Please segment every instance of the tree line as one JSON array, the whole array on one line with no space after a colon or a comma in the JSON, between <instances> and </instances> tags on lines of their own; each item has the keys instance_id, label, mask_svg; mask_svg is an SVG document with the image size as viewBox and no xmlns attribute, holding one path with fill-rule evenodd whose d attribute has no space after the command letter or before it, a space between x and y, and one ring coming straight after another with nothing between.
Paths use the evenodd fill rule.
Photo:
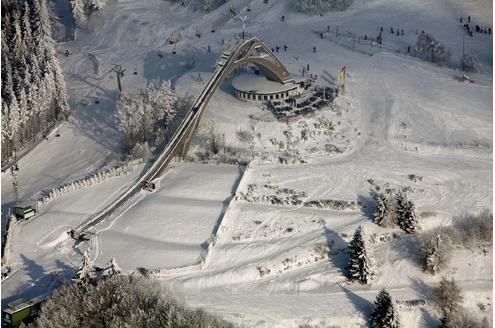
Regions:
<instances>
[{"instance_id":1,"label":"tree line","mask_svg":"<svg viewBox=\"0 0 495 328\"><path fill-rule=\"evenodd\" d=\"M52 22L54 18L46 0L37 0L15 1L2 1L1 60L2 135L1 148L2 158L6 160L34 139L38 135L45 136L54 125L54 123L67 117L69 110L64 79L60 64L56 56L55 42L52 36Z\"/></svg>"}]
</instances>

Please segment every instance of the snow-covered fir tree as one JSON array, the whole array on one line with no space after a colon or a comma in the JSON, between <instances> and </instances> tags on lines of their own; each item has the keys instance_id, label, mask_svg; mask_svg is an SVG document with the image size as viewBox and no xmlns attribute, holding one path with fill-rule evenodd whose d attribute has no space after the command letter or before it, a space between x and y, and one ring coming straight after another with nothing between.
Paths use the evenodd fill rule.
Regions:
<instances>
[{"instance_id":1,"label":"snow-covered fir tree","mask_svg":"<svg viewBox=\"0 0 495 328\"><path fill-rule=\"evenodd\" d=\"M90 258L89 259L89 254L88 250L86 250L83 255L83 259L80 267L79 267L75 277L75 280L80 283L84 283L94 278L94 271L93 264Z\"/></svg>"},{"instance_id":2,"label":"snow-covered fir tree","mask_svg":"<svg viewBox=\"0 0 495 328\"><path fill-rule=\"evenodd\" d=\"M26 0L23 7L23 11L21 27L23 34L23 42L24 40L26 50L28 51L32 50L29 48L32 47L33 39L32 34L31 19L31 11L30 6Z\"/></svg>"},{"instance_id":3,"label":"snow-covered fir tree","mask_svg":"<svg viewBox=\"0 0 495 328\"><path fill-rule=\"evenodd\" d=\"M106 6L107 0L70 0L72 11L72 15L74 19L75 26L82 27L87 21L88 17L92 12L97 11L101 9Z\"/></svg>"},{"instance_id":4,"label":"snow-covered fir tree","mask_svg":"<svg viewBox=\"0 0 495 328\"><path fill-rule=\"evenodd\" d=\"M394 189L388 189L383 192L375 191L370 192L371 196L375 202L375 210L373 214L373 221L377 224L384 227L389 227L394 226L397 222L397 207L395 193Z\"/></svg>"},{"instance_id":5,"label":"snow-covered fir tree","mask_svg":"<svg viewBox=\"0 0 495 328\"><path fill-rule=\"evenodd\" d=\"M397 204L397 217L398 223L401 229L407 233L414 234L418 232L420 228L415 211L415 207L413 202L407 199L406 192L401 191L396 194Z\"/></svg>"},{"instance_id":6,"label":"snow-covered fir tree","mask_svg":"<svg viewBox=\"0 0 495 328\"><path fill-rule=\"evenodd\" d=\"M375 210L373 214L373 221L377 224L381 226L384 226L384 222L388 211L386 198L384 194L372 191L370 194L375 202Z\"/></svg>"},{"instance_id":7,"label":"snow-covered fir tree","mask_svg":"<svg viewBox=\"0 0 495 328\"><path fill-rule=\"evenodd\" d=\"M84 7L84 3L83 0L71 0L72 13L73 15L74 21L76 26L79 27L83 26L86 22L87 19Z\"/></svg>"},{"instance_id":8,"label":"snow-covered fir tree","mask_svg":"<svg viewBox=\"0 0 495 328\"><path fill-rule=\"evenodd\" d=\"M44 58L47 56L49 57L55 54L55 50L54 46L55 42L52 37L52 30L51 21L52 15L50 11L46 0L39 0L33 2L33 15L34 19L32 23L33 45L33 50L37 53L40 64L45 60L49 60L49 58Z\"/></svg>"},{"instance_id":9,"label":"snow-covered fir tree","mask_svg":"<svg viewBox=\"0 0 495 328\"><path fill-rule=\"evenodd\" d=\"M88 9L93 11L95 10L99 10L105 7L107 2L107 0L85 0L86 4L86 5L88 8Z\"/></svg>"},{"instance_id":10,"label":"snow-covered fir tree","mask_svg":"<svg viewBox=\"0 0 495 328\"><path fill-rule=\"evenodd\" d=\"M371 316L371 328L396 328L400 327L399 318L394 302L390 294L384 289L379 292L374 302L374 310Z\"/></svg>"},{"instance_id":11,"label":"snow-covered fir tree","mask_svg":"<svg viewBox=\"0 0 495 328\"><path fill-rule=\"evenodd\" d=\"M121 268L118 265L115 259L113 257L108 264L107 268L104 271L103 275L106 277L111 277L122 272Z\"/></svg>"},{"instance_id":12,"label":"snow-covered fir tree","mask_svg":"<svg viewBox=\"0 0 495 328\"><path fill-rule=\"evenodd\" d=\"M363 227L359 226L356 230L354 234L353 238L349 244L350 256L350 260L348 265L351 278L359 281L364 284L370 284L374 276L374 272L372 268L372 259L368 252Z\"/></svg>"}]
</instances>

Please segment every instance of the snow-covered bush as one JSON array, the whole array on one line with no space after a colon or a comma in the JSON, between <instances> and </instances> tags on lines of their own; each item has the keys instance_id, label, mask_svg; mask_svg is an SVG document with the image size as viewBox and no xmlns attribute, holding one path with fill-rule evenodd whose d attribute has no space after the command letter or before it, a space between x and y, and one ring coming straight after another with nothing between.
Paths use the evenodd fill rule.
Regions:
<instances>
[{"instance_id":1,"label":"snow-covered bush","mask_svg":"<svg viewBox=\"0 0 495 328\"><path fill-rule=\"evenodd\" d=\"M145 143L137 143L132 150L131 154L133 158L142 158L146 163L151 157L152 159L152 153L149 146L147 142L143 142Z\"/></svg>"},{"instance_id":2,"label":"snow-covered bush","mask_svg":"<svg viewBox=\"0 0 495 328\"><path fill-rule=\"evenodd\" d=\"M359 281L364 284L370 284L374 276L374 272L372 268L372 260L371 256L368 251L364 231L362 226L359 226L356 230L354 234L353 238L349 244L350 256L350 260L348 265L351 278Z\"/></svg>"},{"instance_id":3,"label":"snow-covered bush","mask_svg":"<svg viewBox=\"0 0 495 328\"><path fill-rule=\"evenodd\" d=\"M276 185L266 184L262 185L252 184L248 184L246 192L240 191L236 197L237 200L244 200L253 203L262 203L274 205L280 205L284 206L289 205L300 205L304 202L301 200L307 196L305 192L287 188L282 188Z\"/></svg>"},{"instance_id":4,"label":"snow-covered bush","mask_svg":"<svg viewBox=\"0 0 495 328\"><path fill-rule=\"evenodd\" d=\"M221 328L233 327L233 325L215 316L208 314L201 310L195 310L189 309L175 299L171 292L167 290L156 280L138 275L125 275L121 274L112 276L106 279L100 279L91 284L65 284L59 287L49 299L43 303L36 323L40 328L85 327L200 327Z\"/></svg>"},{"instance_id":5,"label":"snow-covered bush","mask_svg":"<svg viewBox=\"0 0 495 328\"><path fill-rule=\"evenodd\" d=\"M215 155L219 154L220 150L224 148L223 139L221 135L215 131L214 126L210 125L198 131L193 137L190 145L196 147L195 156L201 161L206 161L212 159Z\"/></svg>"},{"instance_id":6,"label":"snow-covered bush","mask_svg":"<svg viewBox=\"0 0 495 328\"><path fill-rule=\"evenodd\" d=\"M205 11L211 11L215 9L228 2L230 0L202 0L203 2L203 7Z\"/></svg>"},{"instance_id":7,"label":"snow-covered bush","mask_svg":"<svg viewBox=\"0 0 495 328\"><path fill-rule=\"evenodd\" d=\"M450 315L444 316L441 320L441 328L488 328L492 327L487 317L480 318L464 309L462 309L449 314Z\"/></svg>"},{"instance_id":8,"label":"snow-covered bush","mask_svg":"<svg viewBox=\"0 0 495 328\"><path fill-rule=\"evenodd\" d=\"M2 265L5 265L8 261L8 257L10 253L11 247L13 240L14 235L14 231L17 221L16 215L12 215L7 218L7 223L5 235L3 236L2 243Z\"/></svg>"},{"instance_id":9,"label":"snow-covered bush","mask_svg":"<svg viewBox=\"0 0 495 328\"><path fill-rule=\"evenodd\" d=\"M329 199L323 199L319 200L312 200L304 202L304 206L306 207L310 207L323 208L335 210L357 209L358 208L358 204L354 201L337 200Z\"/></svg>"},{"instance_id":10,"label":"snow-covered bush","mask_svg":"<svg viewBox=\"0 0 495 328\"><path fill-rule=\"evenodd\" d=\"M352 4L353 0L296 0L295 5L296 9L301 12L315 14L319 14L324 13L329 11L344 10L348 8Z\"/></svg>"},{"instance_id":11,"label":"snow-covered bush","mask_svg":"<svg viewBox=\"0 0 495 328\"><path fill-rule=\"evenodd\" d=\"M384 289L379 292L374 302L374 310L371 316L371 327L374 328L397 328L400 326L399 321L399 317L393 300L390 294Z\"/></svg>"},{"instance_id":12,"label":"snow-covered bush","mask_svg":"<svg viewBox=\"0 0 495 328\"><path fill-rule=\"evenodd\" d=\"M490 211L485 209L480 213L476 215L469 215L462 219L457 225L459 231L462 238L462 242L465 246L469 246L473 245L477 243L491 243L493 236L493 215Z\"/></svg>"},{"instance_id":13,"label":"snow-covered bush","mask_svg":"<svg viewBox=\"0 0 495 328\"><path fill-rule=\"evenodd\" d=\"M419 262L425 271L435 274L444 268L445 268L450 258L451 242L450 238L447 235L437 231L423 233L419 238L417 248L417 257Z\"/></svg>"},{"instance_id":14,"label":"snow-covered bush","mask_svg":"<svg viewBox=\"0 0 495 328\"><path fill-rule=\"evenodd\" d=\"M254 140L254 135L248 131L244 130L240 129L242 130L237 131L236 134L240 142L245 143L252 143Z\"/></svg>"},{"instance_id":15,"label":"snow-covered bush","mask_svg":"<svg viewBox=\"0 0 495 328\"><path fill-rule=\"evenodd\" d=\"M146 89L140 89L135 92L123 92L120 96L117 102L117 116L121 130L124 132L128 149L132 150L137 143L141 143L148 142L152 144L161 142L164 138L163 133L167 125L175 116L177 112L175 107L178 97L176 93L172 90L170 81L163 81L151 80Z\"/></svg>"},{"instance_id":16,"label":"snow-covered bush","mask_svg":"<svg viewBox=\"0 0 495 328\"><path fill-rule=\"evenodd\" d=\"M461 66L464 71L469 72L479 72L480 68L480 66L478 58L476 54L472 50L470 53L464 54L461 58Z\"/></svg>"},{"instance_id":17,"label":"snow-covered bush","mask_svg":"<svg viewBox=\"0 0 495 328\"><path fill-rule=\"evenodd\" d=\"M435 288L432 294L432 302L438 309L442 315L440 328L487 328L492 327L486 317L481 318L477 317L461 307L463 299L460 288L453 279L447 279L446 277L442 277L440 284L437 288Z\"/></svg>"},{"instance_id":18,"label":"snow-covered bush","mask_svg":"<svg viewBox=\"0 0 495 328\"><path fill-rule=\"evenodd\" d=\"M442 64L446 64L450 57L450 52L444 44L434 38L434 36L428 33L422 32L418 37L416 44L416 52L423 58L435 63Z\"/></svg>"},{"instance_id":19,"label":"snow-covered bush","mask_svg":"<svg viewBox=\"0 0 495 328\"><path fill-rule=\"evenodd\" d=\"M143 159L138 159L119 166L108 169L101 170L87 177L70 182L46 192L38 199L41 203L45 204L67 193L91 186L98 183L105 181L110 178L117 176L125 175L131 172L135 167L143 162Z\"/></svg>"}]
</instances>

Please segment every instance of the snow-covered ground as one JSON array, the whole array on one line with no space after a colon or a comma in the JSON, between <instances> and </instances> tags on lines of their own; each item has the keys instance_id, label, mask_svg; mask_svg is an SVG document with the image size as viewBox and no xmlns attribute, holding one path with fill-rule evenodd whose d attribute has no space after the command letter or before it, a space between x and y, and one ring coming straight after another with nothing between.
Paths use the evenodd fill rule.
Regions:
<instances>
[{"instance_id":1,"label":"snow-covered ground","mask_svg":"<svg viewBox=\"0 0 495 328\"><path fill-rule=\"evenodd\" d=\"M17 224L9 262L16 272L2 282L2 300L7 302L21 295L29 297L49 292L60 277L70 277L88 245L98 266L115 257L122 268L160 268L159 276L190 304L226 316L234 322L257 327L296 327L304 323L325 326L355 327L363 323L379 290L385 286L398 301L426 298L441 277L423 273L414 262L414 253L407 238L389 238L395 230L378 227L369 220L369 179L396 187L411 187L410 198L415 202L423 231L450 224L454 217L492 207L492 77L492 35L476 34L471 38L465 35L465 48L477 51L482 71L471 76L476 83L462 83L455 80L464 32L457 17L470 15L474 24L492 26L492 1L356 0L348 11L310 17L294 12L287 1L234 0L207 15L162 0L142 1L120 0L91 17L88 29L77 31L77 40L59 44L60 52L67 47L74 54L61 58L74 113L61 128L61 138L52 136L20 161L19 181L22 198L28 198L45 188L91 172L119 154L120 136L113 114L117 95L115 77L107 73L113 64L122 64L127 70L123 82L125 90L143 87L150 78L171 79L179 92L197 95L204 85L195 78L199 73L206 83L222 44L241 29L242 23L228 19L231 6L247 17L247 29L273 47L287 45L289 51L276 54L296 77L308 63L311 73L318 74L320 84L335 86L337 74L344 64L348 71L346 91L331 107L311 115L281 122L259 106L235 100L228 82L211 99L198 131L211 129L224 136L226 144L248 154L252 160L243 175L232 165L177 163L159 182L159 191L139 194L125 212L96 227L93 241L77 245L62 233L106 204L137 177L141 170L58 198L32 220ZM455 248L449 268L441 274L453 277L462 288L465 306L472 312L492 316L492 250ZM371 244L379 272L371 287L348 283L343 273L348 255L343 252L357 225L363 225L367 235L376 234L375 242ZM440 67L405 54L423 29L450 47L452 67ZM361 205L342 210L313 208L300 205L271 205L260 196L275 193L282 198L297 193L302 201L320 200L359 201ZM385 49L353 47L350 39L318 36L329 27L375 38L382 25ZM399 308L403 327L435 326L438 315L431 306ZM2 174L2 211L14 200L9 174ZM180 32L183 37L173 54L167 38ZM95 54L100 63L98 76L87 53ZM389 27L405 29L405 36L390 35ZM280 158L290 154L297 160L290 164L280 164ZM254 136L246 143L237 136L241 130ZM197 66L188 70L186 63L193 56ZM321 248L330 243L329 257ZM477 304L487 305L483 314ZM423 179L412 181L411 173Z\"/></svg>"},{"instance_id":2,"label":"snow-covered ground","mask_svg":"<svg viewBox=\"0 0 495 328\"><path fill-rule=\"evenodd\" d=\"M173 268L197 264L201 261L210 238L223 216L223 211L229 203L237 182L237 177L242 173L237 166L229 165L211 165L185 164L171 169L160 181L159 190L148 195L144 194L142 199L138 200L127 212L106 226L98 229L99 250L97 264L103 265L108 262L108 258L125 252L125 257L119 258L119 265L123 268L132 270L137 267L154 268Z\"/></svg>"}]
</instances>

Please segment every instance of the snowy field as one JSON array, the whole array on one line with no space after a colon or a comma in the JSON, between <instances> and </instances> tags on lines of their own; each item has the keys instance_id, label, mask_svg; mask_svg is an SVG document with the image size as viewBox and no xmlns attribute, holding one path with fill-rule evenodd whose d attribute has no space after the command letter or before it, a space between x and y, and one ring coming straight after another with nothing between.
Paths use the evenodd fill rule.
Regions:
<instances>
[{"instance_id":1,"label":"snowy field","mask_svg":"<svg viewBox=\"0 0 495 328\"><path fill-rule=\"evenodd\" d=\"M114 104L117 97L115 77L107 73L113 64L122 64L127 70L123 83L125 91L141 88L151 79L171 79L179 93L197 95L204 85L195 78L199 73L206 83L223 41L242 30L241 23L228 18L230 5L247 17L247 30L263 39L271 47L287 45L289 51L276 53L292 74L300 78L302 68L310 64L310 72L319 76L318 84L335 87L338 70L345 65L348 73L345 95L339 95L332 107L288 121L277 121L272 114L259 106L235 100L228 82L214 95L201 122L198 133L213 129L251 161L244 174L236 166L177 162L159 181L159 191L139 193L124 212L97 226L92 242L76 244L62 233L97 211L140 175L142 165L129 174L61 197L51 203L34 219L17 225L8 264L15 272L2 283L2 300L6 303L21 295L31 297L49 293L60 280L71 276L81 260L83 251L91 246L91 256L101 267L114 256L121 267L130 270L140 267L161 270L157 275L191 305L221 314L236 323L251 327L297 327L303 324L346 327L363 326L378 291L385 287L399 301L427 298L442 275L453 277L462 289L465 307L471 312L492 317L492 248L455 248L448 270L434 276L423 272L415 263L409 239L390 237L401 230L381 228L370 221L370 179L381 186L409 187L423 231L450 225L456 217L492 208L492 122L492 35L477 34L465 38L465 47L477 51L482 72L470 75L475 83L463 83L455 80L464 32L457 17L470 15L475 25L492 26L492 1L356 0L349 10L314 17L296 13L286 1L234 0L207 15L162 0L144 1L119 0L92 16L87 28L77 31L77 40L59 43L60 52L67 48L73 55L61 58L74 114L60 127L61 137L51 136L19 162L20 198L27 199L46 189L91 172L118 157L121 134L116 125ZM347 261L346 246L358 225L363 225L368 236L375 235L371 245L378 270L376 280L370 287L348 282L343 272ZM451 67L441 67L406 54L422 30L432 33L452 50ZM403 327L435 327L438 315L430 304L423 306L398 308ZM329 27L375 38L383 25L385 49L352 47L352 40L318 36ZM302 202L325 200L354 202L354 206L340 210L268 203L262 196L272 194L282 197L298 195ZM6 172L2 176L2 214L13 201L12 180ZM184 36L173 55L167 38L180 32ZM390 27L405 29L405 36L387 34ZM96 55L100 64L98 75L88 53ZM289 153L294 161L284 165L279 162ZM238 137L241 131L253 136L248 142ZM187 60L194 56L197 66L188 69ZM331 245L329 256L322 251L322 245ZM486 306L485 313L477 306L480 302Z\"/></svg>"},{"instance_id":2,"label":"snowy field","mask_svg":"<svg viewBox=\"0 0 495 328\"><path fill-rule=\"evenodd\" d=\"M150 194L144 191L142 197L129 210L108 225L98 229L99 251L97 261L102 266L107 263L109 258L122 254L127 256L119 258L119 265L123 268L132 270L138 267L165 269L197 264L202 260L207 244L217 225L223 217L223 212L232 197L240 172L238 167L233 165L203 165L185 164L172 168L165 176L160 179L160 189Z\"/></svg>"}]
</instances>

